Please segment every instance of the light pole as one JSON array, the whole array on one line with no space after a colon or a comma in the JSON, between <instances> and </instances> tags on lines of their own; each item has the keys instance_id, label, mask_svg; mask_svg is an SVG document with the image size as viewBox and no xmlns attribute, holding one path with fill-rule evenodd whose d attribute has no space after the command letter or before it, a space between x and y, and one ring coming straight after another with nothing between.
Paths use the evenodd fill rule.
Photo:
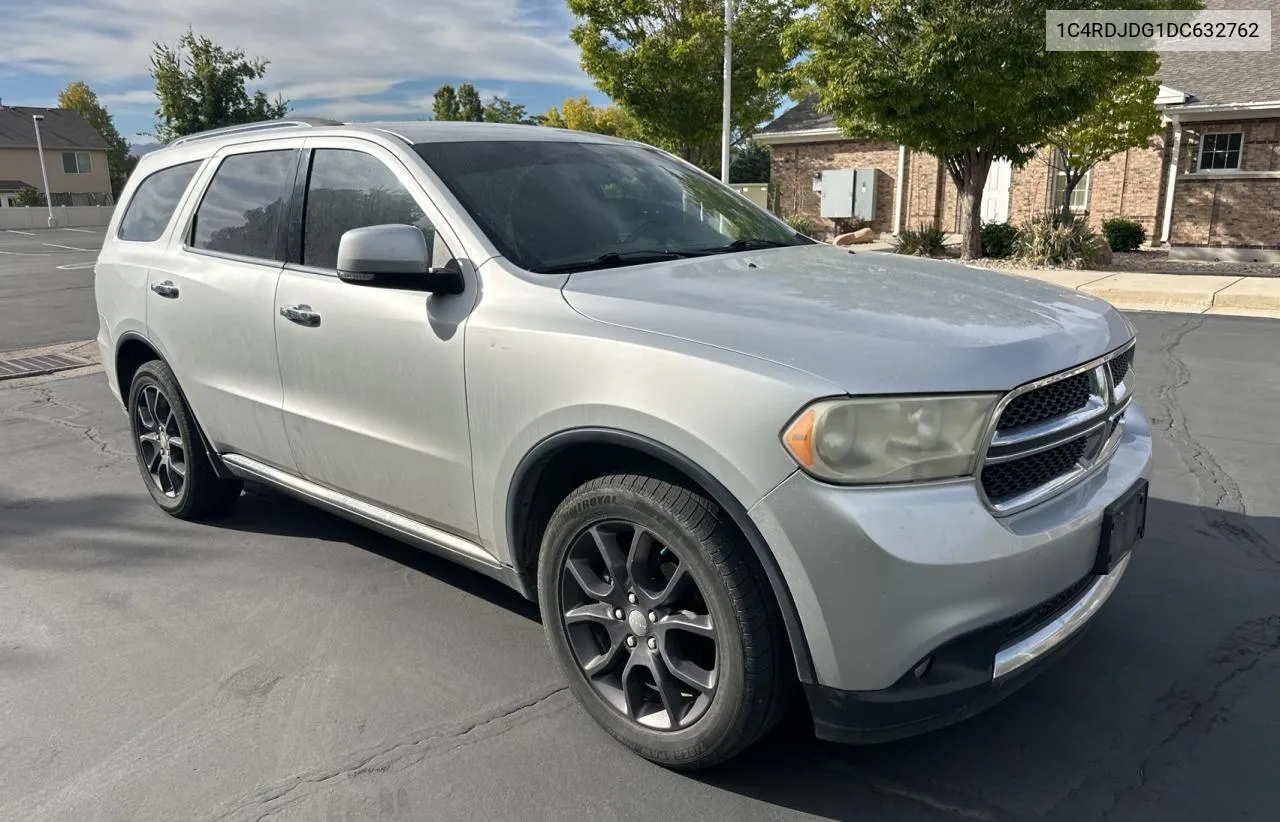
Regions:
<instances>
[{"instance_id":1,"label":"light pole","mask_svg":"<svg viewBox=\"0 0 1280 822\"><path fill-rule=\"evenodd\" d=\"M721 181L728 185L730 177L731 108L732 44L733 0L725 0L724 18L725 26L723 84L721 171Z\"/></svg>"},{"instance_id":2,"label":"light pole","mask_svg":"<svg viewBox=\"0 0 1280 822\"><path fill-rule=\"evenodd\" d=\"M34 125L38 152L48 214L47 222L49 227L55 226L55 220L52 209L51 196L49 188L46 166L40 131L40 122L44 119L43 115L35 114L32 117Z\"/></svg>"}]
</instances>

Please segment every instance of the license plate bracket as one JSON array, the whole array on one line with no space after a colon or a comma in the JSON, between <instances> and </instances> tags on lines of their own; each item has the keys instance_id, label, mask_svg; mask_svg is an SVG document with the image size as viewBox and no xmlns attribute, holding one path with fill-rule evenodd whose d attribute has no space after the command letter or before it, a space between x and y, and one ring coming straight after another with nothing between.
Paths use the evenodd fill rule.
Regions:
<instances>
[{"instance_id":1,"label":"license plate bracket","mask_svg":"<svg viewBox=\"0 0 1280 822\"><path fill-rule=\"evenodd\" d=\"M1146 479L1139 479L1128 491L1104 510L1100 538L1095 560L1094 574L1108 575L1145 535L1146 516L1149 484Z\"/></svg>"}]
</instances>

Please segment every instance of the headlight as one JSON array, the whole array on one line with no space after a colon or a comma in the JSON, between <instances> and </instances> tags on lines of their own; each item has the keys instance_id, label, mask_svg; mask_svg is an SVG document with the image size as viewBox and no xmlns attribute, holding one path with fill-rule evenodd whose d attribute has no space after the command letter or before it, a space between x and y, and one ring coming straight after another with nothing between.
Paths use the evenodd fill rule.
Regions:
<instances>
[{"instance_id":1,"label":"headlight","mask_svg":"<svg viewBox=\"0 0 1280 822\"><path fill-rule=\"evenodd\" d=\"M854 484L891 483L932 480L971 475L980 440L999 395L964 395L933 397L891 397L821 400L805 408L783 431L783 445L806 472L832 482Z\"/></svg>"}]
</instances>

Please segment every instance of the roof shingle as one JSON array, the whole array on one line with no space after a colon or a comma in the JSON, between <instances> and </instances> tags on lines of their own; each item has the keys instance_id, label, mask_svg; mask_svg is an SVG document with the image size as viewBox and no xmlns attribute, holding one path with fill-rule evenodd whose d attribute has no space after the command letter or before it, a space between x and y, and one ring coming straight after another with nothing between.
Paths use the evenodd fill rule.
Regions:
<instances>
[{"instance_id":1,"label":"roof shingle","mask_svg":"<svg viewBox=\"0 0 1280 822\"><path fill-rule=\"evenodd\" d=\"M106 149L107 145L102 137L79 112L72 109L0 106L0 147L35 147L36 141L32 115L41 114L44 118L40 125L41 141L46 149Z\"/></svg>"}]
</instances>

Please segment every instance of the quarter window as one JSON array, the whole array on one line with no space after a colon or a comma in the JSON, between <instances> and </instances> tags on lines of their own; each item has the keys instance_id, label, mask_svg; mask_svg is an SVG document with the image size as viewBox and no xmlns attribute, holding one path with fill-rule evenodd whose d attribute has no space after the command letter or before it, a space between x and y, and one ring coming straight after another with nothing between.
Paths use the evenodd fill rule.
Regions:
<instances>
[{"instance_id":1,"label":"quarter window","mask_svg":"<svg viewBox=\"0 0 1280 822\"><path fill-rule=\"evenodd\" d=\"M280 225L288 200L296 165L296 153L292 150L276 150L227 156L219 166L196 212L191 231L191 244L194 248L265 260L281 260Z\"/></svg>"},{"instance_id":2,"label":"quarter window","mask_svg":"<svg viewBox=\"0 0 1280 822\"><path fill-rule=\"evenodd\" d=\"M351 229L384 224L412 224L422 230L432 251L433 264L442 267L451 257L443 242L437 239L433 227L413 197L386 165L371 155L356 150L318 149L313 155L307 189L302 250L303 265L328 269L336 268L338 246L343 233Z\"/></svg>"},{"instance_id":3,"label":"quarter window","mask_svg":"<svg viewBox=\"0 0 1280 822\"><path fill-rule=\"evenodd\" d=\"M162 236L179 202L200 165L199 160L163 169L148 176L140 184L128 204L120 225L118 236L124 240L142 242L153 242Z\"/></svg>"},{"instance_id":4,"label":"quarter window","mask_svg":"<svg viewBox=\"0 0 1280 822\"><path fill-rule=\"evenodd\" d=\"M1230 133L1217 133L1204 135L1201 146L1199 166L1199 170L1235 170L1240 168L1240 163L1242 144L1242 132L1232 132Z\"/></svg>"},{"instance_id":5,"label":"quarter window","mask_svg":"<svg viewBox=\"0 0 1280 822\"><path fill-rule=\"evenodd\" d=\"M92 172L92 168L91 153L83 151L62 152L63 172L69 174L88 174Z\"/></svg>"}]
</instances>

